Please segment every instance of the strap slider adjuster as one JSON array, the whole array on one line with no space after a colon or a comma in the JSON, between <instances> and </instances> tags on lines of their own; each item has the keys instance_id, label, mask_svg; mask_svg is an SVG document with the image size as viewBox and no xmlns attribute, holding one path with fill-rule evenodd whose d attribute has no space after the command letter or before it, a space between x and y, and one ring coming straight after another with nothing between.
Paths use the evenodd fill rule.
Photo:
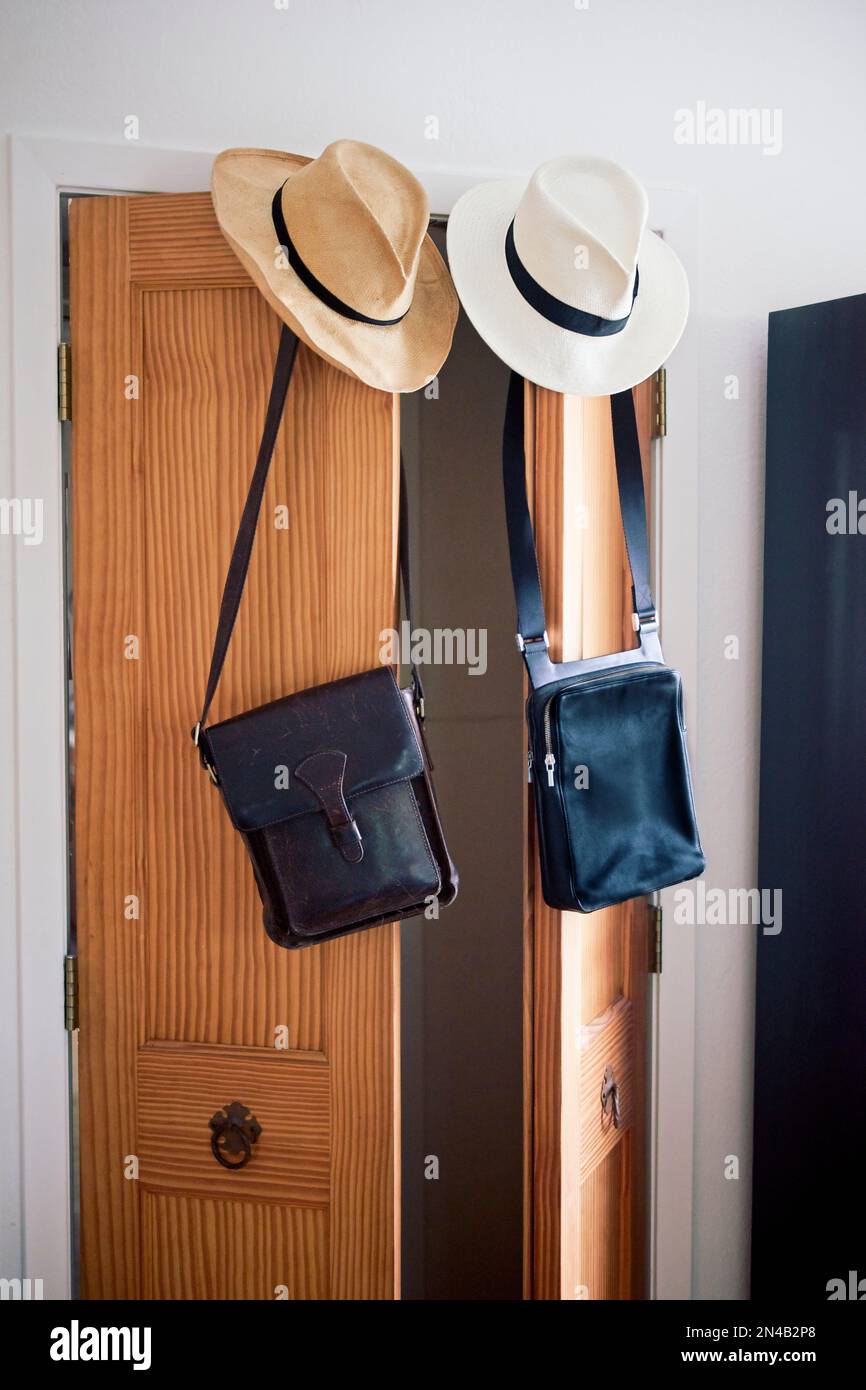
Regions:
<instances>
[{"instance_id":1,"label":"strap slider adjuster","mask_svg":"<svg viewBox=\"0 0 866 1390\"><path fill-rule=\"evenodd\" d=\"M632 621L634 629L637 633L650 634L659 632L659 616L656 610L652 610L644 614L636 612L632 614Z\"/></svg>"},{"instance_id":2,"label":"strap slider adjuster","mask_svg":"<svg viewBox=\"0 0 866 1390\"><path fill-rule=\"evenodd\" d=\"M525 637L519 631L515 636L516 645L521 653L525 653L527 648L532 649L540 645L545 650L549 650L549 640L546 628L541 636Z\"/></svg>"}]
</instances>

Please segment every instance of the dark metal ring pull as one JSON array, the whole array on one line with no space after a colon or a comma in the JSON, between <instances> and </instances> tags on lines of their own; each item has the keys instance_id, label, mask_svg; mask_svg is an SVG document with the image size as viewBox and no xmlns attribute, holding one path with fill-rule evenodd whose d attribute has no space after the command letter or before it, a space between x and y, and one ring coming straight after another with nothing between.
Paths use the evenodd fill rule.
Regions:
<instances>
[{"instance_id":1,"label":"dark metal ring pull","mask_svg":"<svg viewBox=\"0 0 866 1390\"><path fill-rule=\"evenodd\" d=\"M239 1101L234 1101L215 1114L208 1122L212 1130L211 1147L214 1157L224 1167L230 1170L242 1169L249 1161L252 1155L252 1147L257 1141L261 1133L261 1126L248 1108Z\"/></svg>"},{"instance_id":2,"label":"dark metal ring pull","mask_svg":"<svg viewBox=\"0 0 866 1390\"><path fill-rule=\"evenodd\" d=\"M614 1128L619 1129L621 1121L621 1111L619 1086L612 1067L609 1063L605 1068L601 1089L602 1127L607 1128L605 1121L612 1120Z\"/></svg>"}]
</instances>

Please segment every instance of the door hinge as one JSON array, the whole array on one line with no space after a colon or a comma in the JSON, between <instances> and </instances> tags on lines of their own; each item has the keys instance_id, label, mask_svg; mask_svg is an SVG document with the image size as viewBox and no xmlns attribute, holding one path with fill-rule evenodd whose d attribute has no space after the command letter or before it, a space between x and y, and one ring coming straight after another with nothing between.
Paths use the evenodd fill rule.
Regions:
<instances>
[{"instance_id":1,"label":"door hinge","mask_svg":"<svg viewBox=\"0 0 866 1390\"><path fill-rule=\"evenodd\" d=\"M665 438L667 431L666 367L661 367L654 373L653 380L653 438Z\"/></svg>"},{"instance_id":2,"label":"door hinge","mask_svg":"<svg viewBox=\"0 0 866 1390\"><path fill-rule=\"evenodd\" d=\"M66 955L64 961L65 1029L70 1032L76 1030L79 1026L78 993L78 955Z\"/></svg>"},{"instance_id":3,"label":"door hinge","mask_svg":"<svg viewBox=\"0 0 866 1390\"><path fill-rule=\"evenodd\" d=\"M67 342L59 342L57 351L58 373L58 417L61 422L71 421L71 345Z\"/></svg>"},{"instance_id":4,"label":"door hinge","mask_svg":"<svg viewBox=\"0 0 866 1390\"><path fill-rule=\"evenodd\" d=\"M648 904L648 973L661 975L662 971L663 920L663 912L661 906L656 904Z\"/></svg>"}]
</instances>

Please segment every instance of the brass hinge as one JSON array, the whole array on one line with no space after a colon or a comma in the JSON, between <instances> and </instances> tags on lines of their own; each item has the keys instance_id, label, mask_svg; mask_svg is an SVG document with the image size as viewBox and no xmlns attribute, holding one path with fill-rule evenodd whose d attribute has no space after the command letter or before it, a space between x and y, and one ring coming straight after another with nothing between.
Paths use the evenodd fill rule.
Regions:
<instances>
[{"instance_id":1,"label":"brass hinge","mask_svg":"<svg viewBox=\"0 0 866 1390\"><path fill-rule=\"evenodd\" d=\"M653 380L653 438L664 438L667 432L666 367L661 367L654 373Z\"/></svg>"},{"instance_id":2,"label":"brass hinge","mask_svg":"<svg viewBox=\"0 0 866 1390\"><path fill-rule=\"evenodd\" d=\"M663 914L661 906L651 903L648 907L649 920L648 925L648 969L649 973L661 975L662 971L663 921Z\"/></svg>"},{"instance_id":3,"label":"brass hinge","mask_svg":"<svg viewBox=\"0 0 866 1390\"><path fill-rule=\"evenodd\" d=\"M64 959L65 1027L67 1031L75 1031L79 1026L78 995L78 959L76 955L66 955Z\"/></svg>"},{"instance_id":4,"label":"brass hinge","mask_svg":"<svg viewBox=\"0 0 866 1390\"><path fill-rule=\"evenodd\" d=\"M58 371L58 417L61 422L71 421L71 345L67 342L59 342L57 351Z\"/></svg>"}]
</instances>

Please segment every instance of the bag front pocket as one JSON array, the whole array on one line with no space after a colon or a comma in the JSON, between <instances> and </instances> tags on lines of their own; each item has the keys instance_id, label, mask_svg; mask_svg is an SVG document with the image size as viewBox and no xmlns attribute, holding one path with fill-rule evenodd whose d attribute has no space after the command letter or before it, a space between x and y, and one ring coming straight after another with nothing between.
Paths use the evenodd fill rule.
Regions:
<instances>
[{"instance_id":1,"label":"bag front pocket","mask_svg":"<svg viewBox=\"0 0 866 1390\"><path fill-rule=\"evenodd\" d=\"M269 897L279 908L283 926L300 935L314 936L368 919L395 917L435 896L441 889L441 878L426 834L411 779L374 789L350 800L349 805L364 855L353 862L341 853L323 812L293 816L249 835L250 849L256 859Z\"/></svg>"}]
</instances>

